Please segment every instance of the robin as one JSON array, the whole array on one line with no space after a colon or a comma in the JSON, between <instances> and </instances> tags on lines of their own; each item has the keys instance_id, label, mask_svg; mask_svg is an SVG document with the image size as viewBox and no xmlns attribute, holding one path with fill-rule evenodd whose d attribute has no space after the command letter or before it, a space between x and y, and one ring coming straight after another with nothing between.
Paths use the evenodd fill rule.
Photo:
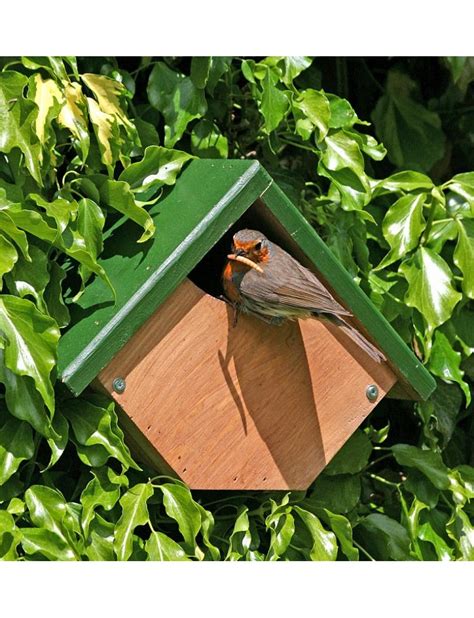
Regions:
<instances>
[{"instance_id":1,"label":"robin","mask_svg":"<svg viewBox=\"0 0 474 618\"><path fill-rule=\"evenodd\" d=\"M242 229L233 236L232 253L228 255L228 261L223 272L223 287L226 296L234 308L234 324L239 311L253 315L273 324L280 324L284 319L313 318L327 320L335 324L372 358L378 362L386 360L382 353L344 319L352 315L337 302L316 276L280 247L266 238L262 233L254 230Z\"/></svg>"}]
</instances>

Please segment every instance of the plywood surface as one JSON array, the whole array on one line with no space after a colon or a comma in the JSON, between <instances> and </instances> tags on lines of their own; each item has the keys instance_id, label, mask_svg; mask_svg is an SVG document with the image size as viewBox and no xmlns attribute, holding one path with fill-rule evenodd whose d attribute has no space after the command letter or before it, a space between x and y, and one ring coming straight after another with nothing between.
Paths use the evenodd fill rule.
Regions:
<instances>
[{"instance_id":1,"label":"plywood surface","mask_svg":"<svg viewBox=\"0 0 474 618\"><path fill-rule=\"evenodd\" d=\"M307 487L397 380L389 366L375 363L333 327L314 320L309 320L272 326L250 316L240 316L236 327L232 328L232 311L225 303L207 295L186 279L98 376L99 382L116 400L130 419L135 441L143 444L142 433L148 442L146 457L149 462L159 450L161 464L171 468L194 489L298 489ZM368 402L365 393L368 384L377 384L380 392L378 402ZM127 387L123 394L113 393L112 382L118 376L125 378Z\"/></svg>"}]
</instances>

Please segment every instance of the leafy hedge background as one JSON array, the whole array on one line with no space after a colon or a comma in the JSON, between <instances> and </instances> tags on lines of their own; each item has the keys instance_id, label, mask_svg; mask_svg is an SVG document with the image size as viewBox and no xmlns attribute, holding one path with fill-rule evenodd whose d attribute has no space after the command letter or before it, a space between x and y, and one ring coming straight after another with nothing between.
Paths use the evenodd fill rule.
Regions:
<instances>
[{"instance_id":1,"label":"leafy hedge background","mask_svg":"<svg viewBox=\"0 0 474 618\"><path fill-rule=\"evenodd\" d=\"M0 557L13 560L474 560L474 479L472 389L474 374L474 269L474 58L308 58L304 57L112 58L0 58ZM76 400L55 379L57 342L69 322L69 305L77 300L93 276L109 279L98 263L105 230L123 213L142 227L141 243L155 232L146 208L157 200L191 157L258 158L311 222L341 262L439 381L433 397L423 404L384 399L307 492L191 492L182 484L139 467L127 449L112 403L89 391Z\"/></svg>"}]
</instances>

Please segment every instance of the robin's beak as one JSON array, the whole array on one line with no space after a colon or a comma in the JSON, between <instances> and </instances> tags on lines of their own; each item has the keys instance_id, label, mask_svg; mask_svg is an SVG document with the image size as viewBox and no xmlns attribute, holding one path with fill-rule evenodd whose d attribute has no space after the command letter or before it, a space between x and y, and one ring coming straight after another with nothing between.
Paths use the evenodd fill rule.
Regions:
<instances>
[{"instance_id":1,"label":"robin's beak","mask_svg":"<svg viewBox=\"0 0 474 618\"><path fill-rule=\"evenodd\" d=\"M227 255L228 259L240 262L256 270L261 273L263 273L263 269L257 264L247 257L245 251L242 249L238 249L232 254Z\"/></svg>"}]
</instances>

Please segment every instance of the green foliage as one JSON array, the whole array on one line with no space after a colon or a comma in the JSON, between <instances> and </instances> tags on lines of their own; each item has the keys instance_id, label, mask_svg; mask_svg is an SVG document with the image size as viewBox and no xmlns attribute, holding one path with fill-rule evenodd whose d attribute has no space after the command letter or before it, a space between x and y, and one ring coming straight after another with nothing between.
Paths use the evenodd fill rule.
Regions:
<instances>
[{"instance_id":1,"label":"green foliage","mask_svg":"<svg viewBox=\"0 0 474 618\"><path fill-rule=\"evenodd\" d=\"M472 405L474 298L474 173L472 166L474 64L470 58L314 60L306 57L121 59L24 57L2 63L0 82L0 559L15 560L473 560L474 472ZM56 383L55 362L60 331L70 324L69 305L74 304L94 276L104 281L104 297L113 295L107 275L98 262L107 230L123 215L141 228L140 242L146 242L156 232L146 207L158 200L193 156L212 158L259 158L322 236L332 251L438 380L438 388L429 401L417 404L384 400L306 492L192 493L181 483L140 468L127 447L112 403L90 392L75 400ZM341 65L352 68L341 81ZM354 111L374 121L374 128Z\"/></svg>"}]
</instances>

